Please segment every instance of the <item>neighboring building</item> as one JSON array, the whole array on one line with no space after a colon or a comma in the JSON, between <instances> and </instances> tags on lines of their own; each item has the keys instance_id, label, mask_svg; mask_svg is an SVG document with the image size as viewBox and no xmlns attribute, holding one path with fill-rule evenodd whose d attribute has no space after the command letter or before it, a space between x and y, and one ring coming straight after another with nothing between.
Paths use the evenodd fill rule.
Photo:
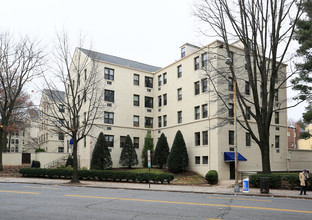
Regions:
<instances>
[{"instance_id":1,"label":"neighboring building","mask_svg":"<svg viewBox=\"0 0 312 220\"><path fill-rule=\"evenodd\" d=\"M65 123L61 119L56 122L57 118L53 121L49 115L57 116L57 114L62 114L65 110L64 105L60 104L55 100L63 100L66 94L62 91L54 90L43 90L39 108L40 115L39 132L39 147L43 149L47 152L60 153L64 153L64 133L59 131L55 126L54 123ZM64 118L61 115L60 118Z\"/></svg>"},{"instance_id":2,"label":"neighboring building","mask_svg":"<svg viewBox=\"0 0 312 220\"><path fill-rule=\"evenodd\" d=\"M287 131L288 141L288 148L291 149L299 149L299 147L298 140L300 139L300 135L301 131L300 125L299 123L295 123L295 127L291 126L292 127L288 127L288 133Z\"/></svg>"},{"instance_id":3,"label":"neighboring building","mask_svg":"<svg viewBox=\"0 0 312 220\"><path fill-rule=\"evenodd\" d=\"M88 56L92 53L90 57L98 66L104 76L103 91L105 95L104 99L106 104L105 117L99 126L94 127L88 137L83 141L79 142L78 148L80 167L90 167L90 162L96 138L100 132L104 132L111 154L113 162L113 167L119 167L119 159L121 151L121 147L125 140L126 135L130 134L137 149L139 159L147 130L151 130L155 146L161 133L165 133L170 148L177 130L181 130L185 140L189 157L189 165L188 169L204 175L210 170L217 170L220 179L229 179L234 177L234 165L233 161L228 162L225 157L234 151L234 128L232 111L225 110L223 102L217 97L207 77L205 70L210 74L215 74L211 64L218 68L227 68L224 59L217 59L217 57L226 57L226 52L222 42L216 41L202 48L187 43L181 47L181 59L163 68L156 67L117 57L88 50L77 48L75 52ZM286 170L287 144L287 114L284 109L273 114L270 136L270 144L271 148L270 155L272 170L281 171ZM244 129L238 126L238 150L248 161L239 163L239 172L256 171L261 171L261 156L259 148ZM229 105L233 104L233 91L230 87L227 79L217 81L216 86L228 97ZM286 107L286 87L281 87L278 91L274 106L282 108ZM239 87L245 88L246 98L252 97L246 84L243 67L238 82ZM237 44L231 47L232 54L242 54L242 48ZM235 65L244 67L244 58L237 55L235 59ZM286 65L279 76L281 81L286 78ZM93 68L91 63L85 71L86 75ZM256 124L251 122L252 129L257 129ZM220 126L225 121L231 122ZM241 117L238 111L238 120Z\"/></svg>"},{"instance_id":4,"label":"neighboring building","mask_svg":"<svg viewBox=\"0 0 312 220\"><path fill-rule=\"evenodd\" d=\"M312 150L312 137L311 137L307 139L299 139L298 141L299 149L304 150ZM310 124L306 126L305 131L309 133L311 136L312 134L312 124Z\"/></svg>"}]
</instances>

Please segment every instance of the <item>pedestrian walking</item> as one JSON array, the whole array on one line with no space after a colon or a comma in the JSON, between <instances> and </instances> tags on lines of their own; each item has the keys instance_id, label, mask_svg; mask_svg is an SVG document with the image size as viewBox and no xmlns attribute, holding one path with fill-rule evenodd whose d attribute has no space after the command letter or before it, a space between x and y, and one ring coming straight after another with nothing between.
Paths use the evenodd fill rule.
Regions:
<instances>
[{"instance_id":1,"label":"pedestrian walking","mask_svg":"<svg viewBox=\"0 0 312 220\"><path fill-rule=\"evenodd\" d=\"M300 194L301 196L304 191L304 195L307 195L306 192L308 185L308 180L309 176L306 169L304 169L301 173L300 171L299 177L301 189Z\"/></svg>"}]
</instances>

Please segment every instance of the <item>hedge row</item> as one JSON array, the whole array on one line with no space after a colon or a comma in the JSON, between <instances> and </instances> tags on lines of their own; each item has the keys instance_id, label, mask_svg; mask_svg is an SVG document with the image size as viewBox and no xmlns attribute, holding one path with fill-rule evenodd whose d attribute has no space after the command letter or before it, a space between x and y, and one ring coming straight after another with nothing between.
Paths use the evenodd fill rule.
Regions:
<instances>
[{"instance_id":1,"label":"hedge row","mask_svg":"<svg viewBox=\"0 0 312 220\"><path fill-rule=\"evenodd\" d=\"M79 174L80 179L87 180L113 181L123 181L140 182L140 183L144 182L148 183L149 179L154 183L170 183L174 178L173 174L163 173L159 174L155 173L135 173L122 171L104 170L79 170L78 176ZM67 169L52 169L30 168L20 168L19 173L26 177L31 177L52 178L71 178L73 170Z\"/></svg>"},{"instance_id":2,"label":"hedge row","mask_svg":"<svg viewBox=\"0 0 312 220\"><path fill-rule=\"evenodd\" d=\"M252 186L260 188L260 178L263 177L269 177L269 188L275 189L279 189L283 188L288 189L296 189L300 186L299 175L298 173L287 173L283 174L260 174L250 175L249 178L251 187ZM310 177L308 180L308 189L312 189L312 180Z\"/></svg>"}]
</instances>

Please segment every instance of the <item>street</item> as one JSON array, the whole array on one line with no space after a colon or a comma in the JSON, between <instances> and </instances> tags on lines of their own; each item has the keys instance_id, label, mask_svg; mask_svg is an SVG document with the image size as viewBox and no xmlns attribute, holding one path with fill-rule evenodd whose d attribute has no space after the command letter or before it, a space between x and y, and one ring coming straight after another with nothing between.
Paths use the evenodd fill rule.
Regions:
<instances>
[{"instance_id":1,"label":"street","mask_svg":"<svg viewBox=\"0 0 312 220\"><path fill-rule=\"evenodd\" d=\"M284 219L312 219L312 200L280 198L248 196L241 196L193 193L147 191L143 190L127 190L83 187L50 185L28 184L0 183L0 219L4 220L8 219L12 220L19 219L28 220L51 219L107 219L111 220L134 219L136 220L141 219L157 220L162 219Z\"/></svg>"}]
</instances>

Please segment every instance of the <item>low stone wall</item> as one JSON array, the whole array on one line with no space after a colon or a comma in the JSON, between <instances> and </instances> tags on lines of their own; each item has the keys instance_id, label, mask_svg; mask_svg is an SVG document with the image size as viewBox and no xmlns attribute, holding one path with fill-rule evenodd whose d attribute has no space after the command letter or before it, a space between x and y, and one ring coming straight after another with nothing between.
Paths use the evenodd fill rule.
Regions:
<instances>
[{"instance_id":1,"label":"low stone wall","mask_svg":"<svg viewBox=\"0 0 312 220\"><path fill-rule=\"evenodd\" d=\"M312 150L307 150L293 149L289 149L288 152L288 167L289 171L302 171L300 170L306 169L312 172Z\"/></svg>"}]
</instances>

